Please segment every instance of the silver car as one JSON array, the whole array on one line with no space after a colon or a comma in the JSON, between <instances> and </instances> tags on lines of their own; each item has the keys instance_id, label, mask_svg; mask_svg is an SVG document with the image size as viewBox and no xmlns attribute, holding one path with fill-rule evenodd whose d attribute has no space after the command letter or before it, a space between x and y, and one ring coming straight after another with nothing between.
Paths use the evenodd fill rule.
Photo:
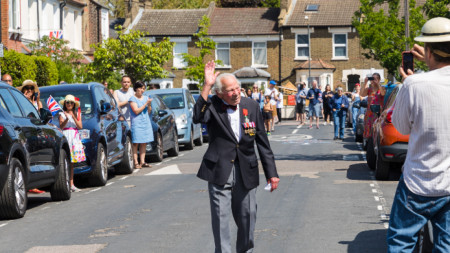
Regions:
<instances>
[{"instance_id":1,"label":"silver car","mask_svg":"<svg viewBox=\"0 0 450 253\"><path fill-rule=\"evenodd\" d=\"M158 95L164 102L175 114L177 128L178 138L178 143L183 144L186 149L193 149L194 145L201 146L203 143L203 138L201 130L201 124L194 124L192 119L193 117L193 109L195 102L191 94L188 89L182 88L174 88L170 89L164 89L150 90L145 92L144 95Z\"/></svg>"}]
</instances>

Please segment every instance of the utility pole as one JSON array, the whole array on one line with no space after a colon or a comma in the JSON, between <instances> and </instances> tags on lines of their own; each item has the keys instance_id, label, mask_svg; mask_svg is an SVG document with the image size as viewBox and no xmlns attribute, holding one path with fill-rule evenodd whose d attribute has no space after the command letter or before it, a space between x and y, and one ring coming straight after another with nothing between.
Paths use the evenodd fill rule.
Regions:
<instances>
[{"instance_id":1,"label":"utility pole","mask_svg":"<svg viewBox=\"0 0 450 253\"><path fill-rule=\"evenodd\" d=\"M305 18L307 22L308 40L308 60L309 66L308 83L308 87L311 87L311 51L310 46L311 48L310 37L310 32L309 17L307 16L305 16Z\"/></svg>"},{"instance_id":2,"label":"utility pole","mask_svg":"<svg viewBox=\"0 0 450 253\"><path fill-rule=\"evenodd\" d=\"M409 51L410 49L409 45L409 41L408 40L410 36L409 27L409 0L404 0L405 23L405 41L406 39L405 46L405 51Z\"/></svg>"}]
</instances>

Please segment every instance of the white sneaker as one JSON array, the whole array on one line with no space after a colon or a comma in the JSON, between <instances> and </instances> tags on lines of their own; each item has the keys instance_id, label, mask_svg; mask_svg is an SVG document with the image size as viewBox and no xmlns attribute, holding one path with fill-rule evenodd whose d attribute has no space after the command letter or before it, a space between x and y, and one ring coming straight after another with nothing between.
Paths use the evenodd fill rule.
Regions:
<instances>
[{"instance_id":1,"label":"white sneaker","mask_svg":"<svg viewBox=\"0 0 450 253\"><path fill-rule=\"evenodd\" d=\"M81 192L81 190L75 186L73 186L75 185L71 186L71 191L74 192Z\"/></svg>"},{"instance_id":2,"label":"white sneaker","mask_svg":"<svg viewBox=\"0 0 450 253\"><path fill-rule=\"evenodd\" d=\"M327 125L327 122L324 122L323 125Z\"/></svg>"}]
</instances>

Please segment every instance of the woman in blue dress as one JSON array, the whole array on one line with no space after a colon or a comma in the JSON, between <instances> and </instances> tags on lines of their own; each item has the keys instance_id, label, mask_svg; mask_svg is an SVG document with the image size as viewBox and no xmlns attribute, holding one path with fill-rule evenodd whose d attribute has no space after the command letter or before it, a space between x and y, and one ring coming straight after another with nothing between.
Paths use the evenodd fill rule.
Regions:
<instances>
[{"instance_id":1,"label":"woman in blue dress","mask_svg":"<svg viewBox=\"0 0 450 253\"><path fill-rule=\"evenodd\" d=\"M133 153L135 168L139 169L143 167L151 167L149 164L145 163L146 147L147 143L154 141L153 132L149 112L151 112L151 103L152 99L147 96L143 95L146 86L143 82L137 81L133 86L135 93L129 100L131 109L131 127L133 147ZM139 149L139 161L138 158L138 147Z\"/></svg>"}]
</instances>

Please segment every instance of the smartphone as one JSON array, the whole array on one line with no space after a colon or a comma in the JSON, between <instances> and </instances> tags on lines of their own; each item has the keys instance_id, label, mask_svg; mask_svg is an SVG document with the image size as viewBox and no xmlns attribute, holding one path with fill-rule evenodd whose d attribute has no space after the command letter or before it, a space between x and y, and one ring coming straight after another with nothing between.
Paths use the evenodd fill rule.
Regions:
<instances>
[{"instance_id":1,"label":"smartphone","mask_svg":"<svg viewBox=\"0 0 450 253\"><path fill-rule=\"evenodd\" d=\"M368 77L369 82L370 81L373 81L374 79L374 77L372 76L370 77Z\"/></svg>"},{"instance_id":2,"label":"smartphone","mask_svg":"<svg viewBox=\"0 0 450 253\"><path fill-rule=\"evenodd\" d=\"M405 73L409 73L406 71L409 69L412 71L414 71L414 58L412 53L410 52L412 51L405 51L403 52L402 53L402 66Z\"/></svg>"}]
</instances>

